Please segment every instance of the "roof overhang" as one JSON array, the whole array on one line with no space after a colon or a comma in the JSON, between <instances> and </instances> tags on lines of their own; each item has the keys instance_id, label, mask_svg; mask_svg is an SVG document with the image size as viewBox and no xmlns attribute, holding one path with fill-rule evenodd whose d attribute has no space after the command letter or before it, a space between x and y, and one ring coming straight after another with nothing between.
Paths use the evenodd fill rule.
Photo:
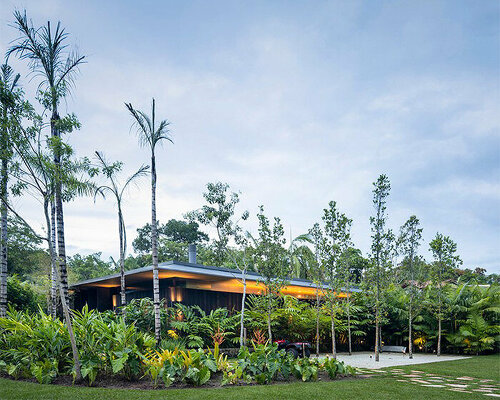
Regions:
<instances>
[{"instance_id":1,"label":"roof overhang","mask_svg":"<svg viewBox=\"0 0 500 400\"><path fill-rule=\"evenodd\" d=\"M185 279L187 283L186 287L207 290L227 292L242 293L243 289L243 273L236 269L232 269L180 262L169 261L158 265L159 279L165 279L174 278ZM300 279L290 279L286 287L281 292L287 294L306 298L316 295L317 286L312 281ZM120 273L82 281L71 286L72 289L84 289L93 287L110 288L120 287ZM147 266L125 272L127 289L133 289L135 285L149 281L152 282L153 276L153 266ZM246 273L247 293L261 294L266 289L262 283L262 276L252 271ZM358 288L352 288L350 292L359 292ZM322 288L329 288L325 283ZM342 297L346 293L338 293ZM346 292L342 288L339 292Z\"/></svg>"}]
</instances>

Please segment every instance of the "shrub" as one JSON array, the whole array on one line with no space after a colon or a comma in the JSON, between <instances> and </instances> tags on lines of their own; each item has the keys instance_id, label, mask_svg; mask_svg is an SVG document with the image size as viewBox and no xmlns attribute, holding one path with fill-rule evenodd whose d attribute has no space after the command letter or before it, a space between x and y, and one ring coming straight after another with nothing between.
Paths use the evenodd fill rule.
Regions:
<instances>
[{"instance_id":1,"label":"shrub","mask_svg":"<svg viewBox=\"0 0 500 400\"><path fill-rule=\"evenodd\" d=\"M6 318L0 318L0 358L5 372L16 378L34 376L39 382L48 383L61 371L68 372L71 367L69 336L65 326L59 319L53 319L41 310L36 314L16 311L11 307Z\"/></svg>"},{"instance_id":2,"label":"shrub","mask_svg":"<svg viewBox=\"0 0 500 400\"><path fill-rule=\"evenodd\" d=\"M21 310L28 311L33 313L37 312L40 307L44 307L44 298L37 293L29 282L20 280L16 275L14 275L7 278L8 304L17 310Z\"/></svg>"}]
</instances>

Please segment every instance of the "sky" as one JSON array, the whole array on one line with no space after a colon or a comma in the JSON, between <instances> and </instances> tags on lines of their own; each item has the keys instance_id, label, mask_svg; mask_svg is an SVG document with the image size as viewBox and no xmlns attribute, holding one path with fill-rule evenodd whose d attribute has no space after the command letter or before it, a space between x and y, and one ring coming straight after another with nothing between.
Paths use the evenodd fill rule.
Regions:
<instances>
[{"instance_id":1,"label":"sky","mask_svg":"<svg viewBox=\"0 0 500 400\"><path fill-rule=\"evenodd\" d=\"M428 243L438 231L454 239L465 268L485 267L490 272L500 273L500 4L496 1L251 1L115 1L3 0L0 9L0 50L3 54L18 34L10 25L14 9L25 9L36 25L60 20L70 34L68 42L86 56L71 97L63 105L63 112L76 113L83 127L68 138L79 156L92 156L95 150L103 151L108 159L124 161L124 177L150 161L148 151L139 147L123 102L131 102L136 108L149 110L153 96L156 100L158 116L169 121L174 144L167 143L157 151L158 185L158 218L162 223L203 205L202 194L208 182L224 181L241 194L240 212L249 209L251 217L245 228L255 232L258 206L264 204L267 216L280 216L289 237L305 233L321 216L330 199L337 201L339 209L353 219L352 236L355 245L368 255L371 237L369 218L373 213L372 184L380 174L387 174L392 184L387 206L389 227L396 231L414 213L421 221L424 240L419 253L431 260ZM112 200L82 198L65 205L66 242L68 254L102 252L104 257L118 255L117 213ZM150 189L147 177L128 192L123 210L130 244L136 230L150 220ZM36 228L43 229L42 205L27 197L14 199L15 206ZM24 61L11 60L14 68L23 74L21 81L28 96L33 95L38 77L29 75Z\"/></svg>"}]
</instances>

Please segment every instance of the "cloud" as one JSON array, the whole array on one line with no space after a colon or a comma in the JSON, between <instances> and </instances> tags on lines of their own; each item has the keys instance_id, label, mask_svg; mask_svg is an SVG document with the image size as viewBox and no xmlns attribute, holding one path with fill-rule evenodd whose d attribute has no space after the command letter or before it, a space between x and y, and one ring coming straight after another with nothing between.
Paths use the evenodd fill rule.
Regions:
<instances>
[{"instance_id":1,"label":"cloud","mask_svg":"<svg viewBox=\"0 0 500 400\"><path fill-rule=\"evenodd\" d=\"M466 21L483 15L447 15L451 7L380 7L335 3L312 9L254 7L246 14L232 9L214 10L202 19L190 11L175 10L180 17L159 29L161 18L157 15L133 15L130 7L112 11L92 4L85 8L62 7L55 1L48 10L60 7L60 16L89 56L66 110L77 113L84 126L69 139L80 155L90 155L97 149L104 151L107 157L124 161L126 174L149 162L148 149L139 149L124 102L148 111L153 96L157 99L158 115L169 120L174 143L158 149L158 215L162 222L200 206L205 183L223 180L242 193L242 208L255 213L259 204L264 204L269 215L281 216L288 232L299 235L318 221L329 200L337 200L340 209L353 219L353 239L366 254L370 249L371 185L380 173L388 173L393 186L388 206L390 226L395 230L413 213L422 220L426 242L439 230L456 240L466 266L483 266L499 272L499 157L500 143L498 59L492 63L488 54L492 49L485 45L482 53L473 40L478 30ZM106 255L116 254L116 211L110 201L80 199L65 206L67 237L71 252L102 252ZM150 220L148 179L131 191L124 207L130 242L137 228ZM38 209L26 198L17 202L19 209L41 226ZM30 7L30 13L39 21L53 14ZM224 22L209 24L220 10ZM489 44L499 40L495 28ZM256 230L255 217L247 227ZM421 252L429 257L425 244Z\"/></svg>"}]
</instances>

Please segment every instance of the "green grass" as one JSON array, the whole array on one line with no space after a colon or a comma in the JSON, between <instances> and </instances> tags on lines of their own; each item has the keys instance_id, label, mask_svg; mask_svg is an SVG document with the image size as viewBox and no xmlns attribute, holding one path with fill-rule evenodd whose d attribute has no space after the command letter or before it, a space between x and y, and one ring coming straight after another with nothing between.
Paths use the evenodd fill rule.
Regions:
<instances>
[{"instance_id":1,"label":"green grass","mask_svg":"<svg viewBox=\"0 0 500 400\"><path fill-rule=\"evenodd\" d=\"M322 382L281 384L265 386L251 386L216 388L156 390L141 391L137 390L95 388L77 387L67 387L52 385L41 385L34 383L0 379L0 399L69 399L73 400L88 399L108 400L147 399L167 399L178 400L215 399L220 400L239 399L300 400L329 399L349 399L349 398L374 400L379 399L454 399L481 399L485 400L489 398L481 394L473 394L452 392L438 388L424 387L396 381L395 377L381 376L367 379L350 379ZM470 359L413 366L408 368L432 373L455 376L471 376L480 378L497 379L500 367L500 356L483 356Z\"/></svg>"},{"instance_id":2,"label":"green grass","mask_svg":"<svg viewBox=\"0 0 500 400\"><path fill-rule=\"evenodd\" d=\"M398 367L407 371L414 370L419 370L428 373L432 373L451 376L454 377L466 376L483 379L493 379L500 382L500 354L494 355L482 356L447 362L439 362L409 366Z\"/></svg>"}]
</instances>

